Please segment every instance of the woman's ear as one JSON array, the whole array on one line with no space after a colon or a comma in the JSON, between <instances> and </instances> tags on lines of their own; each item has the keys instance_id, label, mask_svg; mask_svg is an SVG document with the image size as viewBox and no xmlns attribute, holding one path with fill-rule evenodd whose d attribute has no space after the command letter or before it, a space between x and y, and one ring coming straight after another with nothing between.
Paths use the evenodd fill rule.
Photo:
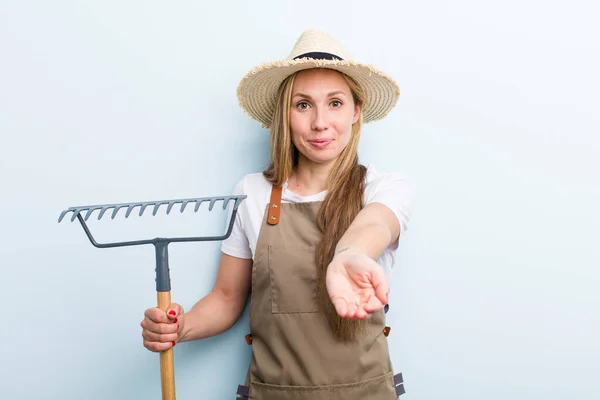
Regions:
<instances>
[{"instance_id":1,"label":"woman's ear","mask_svg":"<svg viewBox=\"0 0 600 400\"><path fill-rule=\"evenodd\" d=\"M362 110L362 106L360 103L356 103L354 112L352 124L354 124L358 121Z\"/></svg>"}]
</instances>

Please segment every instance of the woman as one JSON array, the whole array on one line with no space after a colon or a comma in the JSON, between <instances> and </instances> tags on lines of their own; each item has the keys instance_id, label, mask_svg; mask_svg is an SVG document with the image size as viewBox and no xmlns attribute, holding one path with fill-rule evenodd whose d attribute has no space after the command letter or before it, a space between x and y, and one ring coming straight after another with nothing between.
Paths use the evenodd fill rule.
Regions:
<instances>
[{"instance_id":1,"label":"woman","mask_svg":"<svg viewBox=\"0 0 600 400\"><path fill-rule=\"evenodd\" d=\"M178 343L218 335L236 324L251 293L249 345L253 348L245 386L240 386L238 394L246 398L262 400L301 399L393 399L403 392L400 375L394 375L388 352L384 310L388 300L388 280L400 234L406 229L411 207L411 194L404 179L396 174L381 175L372 167L366 168L358 163L357 151L362 123L383 118L395 105L400 91L394 81L375 69L351 61L339 43L322 31L307 31L299 38L287 60L263 65L250 72L241 82L238 91L241 107L271 130L271 164L264 173L248 175L237 184L235 192L248 196L240 207L231 236L223 243L218 275L213 290L186 313L179 304L172 304L166 313L156 308L147 309L142 324L145 347L153 351L163 351Z\"/></svg>"}]
</instances>

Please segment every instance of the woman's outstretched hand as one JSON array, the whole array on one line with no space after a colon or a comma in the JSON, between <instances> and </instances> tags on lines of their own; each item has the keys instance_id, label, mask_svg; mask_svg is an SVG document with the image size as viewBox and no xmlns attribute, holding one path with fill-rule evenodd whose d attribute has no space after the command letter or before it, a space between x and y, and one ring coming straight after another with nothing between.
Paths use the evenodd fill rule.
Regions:
<instances>
[{"instance_id":1,"label":"woman's outstretched hand","mask_svg":"<svg viewBox=\"0 0 600 400\"><path fill-rule=\"evenodd\" d=\"M339 316L343 318L355 319L365 319L369 313L379 310L387 304L389 288L383 268L371 258L362 252L350 249L337 253L328 267L326 278L326 282L328 293Z\"/></svg>"}]
</instances>

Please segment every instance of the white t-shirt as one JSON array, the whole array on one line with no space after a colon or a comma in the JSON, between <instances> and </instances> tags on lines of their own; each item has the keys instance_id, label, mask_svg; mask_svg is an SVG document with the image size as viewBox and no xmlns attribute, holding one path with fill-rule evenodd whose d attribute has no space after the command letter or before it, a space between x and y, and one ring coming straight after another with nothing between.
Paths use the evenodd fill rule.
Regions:
<instances>
[{"instance_id":1,"label":"white t-shirt","mask_svg":"<svg viewBox=\"0 0 600 400\"><path fill-rule=\"evenodd\" d=\"M233 195L246 195L247 197L239 206L238 211L231 235L222 242L221 250L228 255L240 258L254 259L256 246L266 207L270 200L272 186L260 172L247 175L236 184ZM367 168L365 191L364 195L365 205L376 202L381 203L391 209L398 219L400 223L401 234L406 231L412 208L412 191L407 181L401 173L380 173L370 164ZM282 203L292 203L318 201L324 200L326 191L310 196L301 196L289 190L286 182L283 187L282 194ZM398 240L383 252L378 262L384 269L389 282L395 259L395 252L398 246Z\"/></svg>"}]
</instances>

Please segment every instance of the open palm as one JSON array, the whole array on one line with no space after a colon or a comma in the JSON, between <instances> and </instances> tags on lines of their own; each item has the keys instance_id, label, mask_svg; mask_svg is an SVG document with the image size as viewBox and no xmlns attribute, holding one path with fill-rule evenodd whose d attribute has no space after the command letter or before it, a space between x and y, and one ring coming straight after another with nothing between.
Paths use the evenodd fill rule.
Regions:
<instances>
[{"instance_id":1,"label":"open palm","mask_svg":"<svg viewBox=\"0 0 600 400\"><path fill-rule=\"evenodd\" d=\"M382 267L366 255L362 253L341 253L336 255L328 267L326 279L327 290L337 312L340 317L354 319L354 318L363 319L370 313L378 310L384 307L388 300L389 287Z\"/></svg>"}]
</instances>

